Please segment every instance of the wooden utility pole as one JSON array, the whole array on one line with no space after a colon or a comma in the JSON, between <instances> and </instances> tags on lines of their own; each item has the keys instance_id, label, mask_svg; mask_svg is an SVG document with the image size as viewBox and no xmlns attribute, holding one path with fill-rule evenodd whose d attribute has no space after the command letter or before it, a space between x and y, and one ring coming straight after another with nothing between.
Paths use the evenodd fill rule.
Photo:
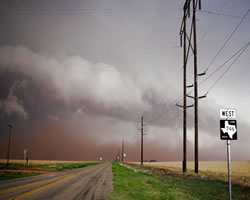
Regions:
<instances>
[{"instance_id":1,"label":"wooden utility pole","mask_svg":"<svg viewBox=\"0 0 250 200\"><path fill-rule=\"evenodd\" d=\"M183 74L184 78L183 83L183 106L181 106L177 104L177 106L182 107L183 107L183 172L186 172L187 165L186 164L186 138L187 138L186 134L186 130L187 126L186 123L187 112L186 114L186 109L190 107L193 107L193 105L187 106L186 99L186 97L190 97L190 98L194 99L194 152L195 164L194 162L195 173L198 173L198 100L206 97L206 95L199 97L198 94L198 76L202 76L206 74L205 72L203 73L198 74L197 65L197 49L196 26L196 10L198 1L199 1L199 9L201 9L201 0L197 0L193 0L193 13L191 27L190 34L189 38L186 32L186 18L190 16L190 8L191 0L186 0L186 1L183 8L184 12L183 20L181 26L180 34L181 38L184 34L184 38L183 40L184 44L183 48L184 58L184 67L183 65L184 70ZM194 82L192 85L188 86L186 84L186 71L188 58L190 49L192 50L194 57ZM194 96L191 96L187 94L186 89L188 87L194 87ZM188 39L188 50L187 48L186 39ZM191 41L192 37L193 34L193 42ZM181 47L182 45L182 37L181 39Z\"/></svg>"},{"instance_id":2,"label":"wooden utility pole","mask_svg":"<svg viewBox=\"0 0 250 200\"><path fill-rule=\"evenodd\" d=\"M198 86L197 81L198 81L197 62L197 47L196 28L196 0L193 0L193 45L194 63L194 126L195 132L194 136L195 144L195 151L194 155L195 159L195 173L198 173Z\"/></svg>"},{"instance_id":3,"label":"wooden utility pole","mask_svg":"<svg viewBox=\"0 0 250 200\"><path fill-rule=\"evenodd\" d=\"M122 164L124 160L124 140L122 140Z\"/></svg>"},{"instance_id":4,"label":"wooden utility pole","mask_svg":"<svg viewBox=\"0 0 250 200\"><path fill-rule=\"evenodd\" d=\"M118 160L119 163L121 159L120 154L120 147L119 149L117 158Z\"/></svg>"},{"instance_id":5,"label":"wooden utility pole","mask_svg":"<svg viewBox=\"0 0 250 200\"><path fill-rule=\"evenodd\" d=\"M186 0L186 1L183 8L184 16L183 14L183 19L180 31L180 33L181 39L180 37L181 47L183 43L183 105L175 104L178 106L182 108L183 108L183 153L182 170L184 174L187 170L187 161L186 152L187 146L186 148L187 132L187 108L193 107L193 105L191 105L187 106L187 99L186 101L187 93L186 75L187 67L187 61L188 57L187 46L187 41L186 24L186 20L189 13L190 0ZM189 44L189 49L190 47L190 42ZM183 37L183 41L182 43L182 39Z\"/></svg>"},{"instance_id":6,"label":"wooden utility pole","mask_svg":"<svg viewBox=\"0 0 250 200\"><path fill-rule=\"evenodd\" d=\"M143 165L143 117L141 117L141 165Z\"/></svg>"},{"instance_id":7,"label":"wooden utility pole","mask_svg":"<svg viewBox=\"0 0 250 200\"><path fill-rule=\"evenodd\" d=\"M186 74L187 64L186 59L187 61L186 50L186 20L187 14L186 16L187 8L187 1L184 6L184 15L183 35L184 33L183 41L184 39L183 46L183 61L184 59L183 66L183 159L182 168L183 172L186 172L187 168L186 161L187 163L186 154L186 140L187 136L186 125L187 124L186 121L187 114L186 113L187 106L186 95Z\"/></svg>"},{"instance_id":8,"label":"wooden utility pole","mask_svg":"<svg viewBox=\"0 0 250 200\"><path fill-rule=\"evenodd\" d=\"M7 158L7 168L9 164L9 156L10 152L11 138L11 130L13 126L14 125L8 124L9 129L9 133L8 137L9 135L8 144Z\"/></svg>"}]
</instances>

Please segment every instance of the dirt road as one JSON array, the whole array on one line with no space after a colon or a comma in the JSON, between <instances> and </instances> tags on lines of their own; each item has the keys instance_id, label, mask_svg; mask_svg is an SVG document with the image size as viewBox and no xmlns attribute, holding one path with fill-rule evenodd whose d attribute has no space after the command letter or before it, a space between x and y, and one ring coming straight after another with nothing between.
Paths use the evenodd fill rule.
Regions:
<instances>
[{"instance_id":1,"label":"dirt road","mask_svg":"<svg viewBox=\"0 0 250 200\"><path fill-rule=\"evenodd\" d=\"M71 200L76 200L80 199L89 200L106 200L108 191L112 186L112 167L111 163L104 163L98 165L72 170L47 174L31 177L5 181L0 181L0 200L5 199L23 199L27 200L40 199L47 199L60 200L64 199Z\"/></svg>"}]
</instances>

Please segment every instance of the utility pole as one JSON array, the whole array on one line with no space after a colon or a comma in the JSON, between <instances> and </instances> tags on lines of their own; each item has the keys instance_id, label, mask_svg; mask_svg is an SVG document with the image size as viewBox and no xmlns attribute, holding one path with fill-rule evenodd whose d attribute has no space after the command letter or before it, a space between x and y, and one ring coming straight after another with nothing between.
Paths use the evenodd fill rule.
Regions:
<instances>
[{"instance_id":1,"label":"utility pole","mask_svg":"<svg viewBox=\"0 0 250 200\"><path fill-rule=\"evenodd\" d=\"M124 140L122 140L122 164L124 160Z\"/></svg>"},{"instance_id":2,"label":"utility pole","mask_svg":"<svg viewBox=\"0 0 250 200\"><path fill-rule=\"evenodd\" d=\"M120 149L119 147L118 157L118 161L119 163L121 159L120 154Z\"/></svg>"},{"instance_id":3,"label":"utility pole","mask_svg":"<svg viewBox=\"0 0 250 200\"><path fill-rule=\"evenodd\" d=\"M141 165L143 165L143 117L141 117Z\"/></svg>"},{"instance_id":4,"label":"utility pole","mask_svg":"<svg viewBox=\"0 0 250 200\"><path fill-rule=\"evenodd\" d=\"M195 160L195 173L198 173L198 86L197 82L198 78L197 67L197 47L196 28L196 0L193 0L193 45L194 63L194 111L195 135L195 139L194 137L195 143L195 156L194 154Z\"/></svg>"},{"instance_id":5,"label":"utility pole","mask_svg":"<svg viewBox=\"0 0 250 200\"><path fill-rule=\"evenodd\" d=\"M9 155L10 151L11 137L11 130L13 126L14 125L8 124L9 130L9 136L8 145L7 158L7 168L9 164Z\"/></svg>"},{"instance_id":6,"label":"utility pole","mask_svg":"<svg viewBox=\"0 0 250 200\"><path fill-rule=\"evenodd\" d=\"M183 41L184 39L183 46L183 56L184 60L183 65L183 158L182 169L184 174L187 170L187 168L186 161L187 163L186 154L186 140L187 136L186 125L187 124L186 121L187 114L186 110L187 106L186 99L186 70L187 66L186 59L187 55L186 57L186 19L187 3L185 3L184 8L184 18L183 35L184 33Z\"/></svg>"},{"instance_id":7,"label":"utility pole","mask_svg":"<svg viewBox=\"0 0 250 200\"><path fill-rule=\"evenodd\" d=\"M197 0L193 0L193 12L191 29L189 38L186 32L186 17L191 15L190 14L190 4L191 0L186 0L185 4L184 5L184 15L182 23L180 32L180 36L184 35L184 44L183 48L184 58L184 64L183 68L184 68L183 72L184 76L183 87L184 87L183 92L184 97L183 98L183 106L181 106L177 104L177 106L183 107L183 172L186 172L186 125L186 108L192 107L193 105L189 106L187 106L186 100L186 96L194 99L194 152L195 164L194 169L195 167L195 173L198 173L198 100L206 97L206 95L199 97L198 94L198 76L201 76L206 74L205 72L200 74L198 74L197 65L197 47L196 24L196 10L198 1L199 1L199 9L201 9L201 0ZM189 51L191 47L194 57L194 82L192 85L188 86L186 84L186 70L189 52ZM188 87L194 87L194 96L191 96L186 93L186 88ZM188 49L186 49L186 37L188 40ZM192 38L192 33L193 35L193 44L191 40ZM182 45L182 38L181 40L181 47Z\"/></svg>"},{"instance_id":8,"label":"utility pole","mask_svg":"<svg viewBox=\"0 0 250 200\"><path fill-rule=\"evenodd\" d=\"M187 42L186 23L187 15L189 15L189 8L190 0L186 0L186 1L183 8L184 16L183 14L183 19L180 31L181 40L179 41L181 42L180 46L182 46L182 37L183 39L183 105L176 104L176 106L183 108L183 153L182 170L184 174L187 170L187 158L186 154L187 145L186 147L187 133L187 108L193 107L193 105L191 105L187 106L187 98L186 100L187 94L186 74L187 68L187 63L188 55L186 47L187 46Z\"/></svg>"}]
</instances>

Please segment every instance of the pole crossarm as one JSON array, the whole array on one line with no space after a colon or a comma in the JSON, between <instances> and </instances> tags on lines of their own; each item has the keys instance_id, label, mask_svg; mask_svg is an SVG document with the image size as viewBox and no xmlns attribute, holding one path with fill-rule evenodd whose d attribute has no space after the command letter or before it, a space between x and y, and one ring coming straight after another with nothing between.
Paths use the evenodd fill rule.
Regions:
<instances>
[{"instance_id":1,"label":"pole crossarm","mask_svg":"<svg viewBox=\"0 0 250 200\"><path fill-rule=\"evenodd\" d=\"M192 96L191 96L187 94L186 96L193 99L196 97Z\"/></svg>"},{"instance_id":2,"label":"pole crossarm","mask_svg":"<svg viewBox=\"0 0 250 200\"><path fill-rule=\"evenodd\" d=\"M202 76L206 75L206 71L202 72L204 73L199 73L198 76Z\"/></svg>"},{"instance_id":3,"label":"pole crossarm","mask_svg":"<svg viewBox=\"0 0 250 200\"><path fill-rule=\"evenodd\" d=\"M206 94L202 96L197 97L199 98L197 99L202 99L207 97L207 94ZM190 98L195 99L195 97L187 94L186 96Z\"/></svg>"},{"instance_id":4,"label":"pole crossarm","mask_svg":"<svg viewBox=\"0 0 250 200\"><path fill-rule=\"evenodd\" d=\"M197 97L199 98L197 99L202 99L207 97L207 94L206 94L202 96Z\"/></svg>"},{"instance_id":5,"label":"pole crossarm","mask_svg":"<svg viewBox=\"0 0 250 200\"><path fill-rule=\"evenodd\" d=\"M194 107L194 104L193 104L186 106L186 108L189 108ZM185 108L184 107L183 105L176 104L177 107Z\"/></svg>"}]
</instances>

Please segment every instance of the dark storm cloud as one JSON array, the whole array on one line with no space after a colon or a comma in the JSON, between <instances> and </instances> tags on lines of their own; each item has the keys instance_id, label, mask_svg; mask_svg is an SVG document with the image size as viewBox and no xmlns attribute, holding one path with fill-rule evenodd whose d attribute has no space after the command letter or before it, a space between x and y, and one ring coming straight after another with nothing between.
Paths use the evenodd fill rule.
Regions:
<instances>
[{"instance_id":1,"label":"dark storm cloud","mask_svg":"<svg viewBox=\"0 0 250 200\"><path fill-rule=\"evenodd\" d=\"M0 68L2 72L8 71L20 74L29 78L40 90L44 92L43 96L47 95L48 99L52 99L63 102L65 106L75 110L80 109L92 109L97 112L113 115L117 114L116 109L122 110L122 113L128 113L136 109L141 113L151 109L151 102L164 103L162 93L166 91L153 75L146 76L144 74L136 80L129 73L122 73L113 66L101 63L97 64L93 64L80 57L76 56L66 57L68 56L54 57L36 53L26 47L20 46L14 47L8 46L0 47ZM16 111L21 105L17 104ZM29 84L25 80L23 83ZM18 103L17 98L14 102Z\"/></svg>"}]
</instances>

